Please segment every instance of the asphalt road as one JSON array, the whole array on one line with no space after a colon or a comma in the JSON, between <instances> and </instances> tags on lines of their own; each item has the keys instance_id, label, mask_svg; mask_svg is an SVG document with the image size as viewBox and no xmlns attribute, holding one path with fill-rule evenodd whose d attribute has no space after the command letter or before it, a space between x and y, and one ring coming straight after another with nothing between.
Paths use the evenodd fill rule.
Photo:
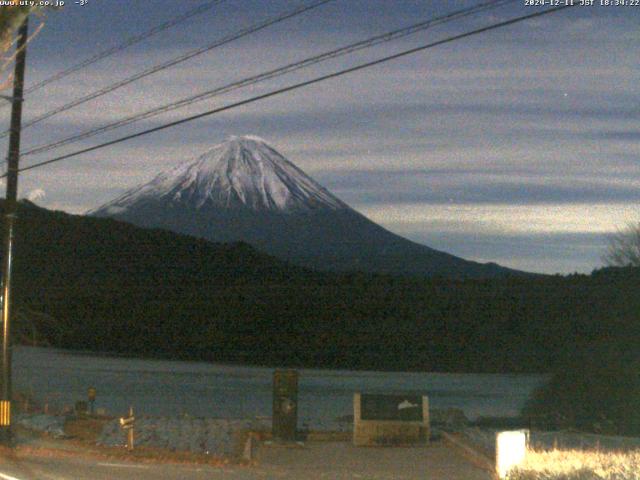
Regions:
<instances>
[{"instance_id":1,"label":"asphalt road","mask_svg":"<svg viewBox=\"0 0 640 480\"><path fill-rule=\"evenodd\" d=\"M345 480L350 479L377 480L489 480L493 477L487 472L475 467L454 451L438 442L427 447L405 448L357 448L346 442L308 443L302 448L262 445L256 449L256 465L215 467L202 465L151 464L93 460L89 458L67 457L58 458L31 456L14 459L0 456L0 480L154 480L158 479L177 480L235 480L273 479L278 480Z\"/></svg>"},{"instance_id":2,"label":"asphalt road","mask_svg":"<svg viewBox=\"0 0 640 480\"><path fill-rule=\"evenodd\" d=\"M54 459L50 458L33 458L7 462L4 458L0 460L0 480L7 480L155 480L159 479L176 480L208 480L227 479L250 480L269 477L246 467L235 467L215 468L210 466L156 465L116 462L104 462L73 458Z\"/></svg>"},{"instance_id":3,"label":"asphalt road","mask_svg":"<svg viewBox=\"0 0 640 480\"><path fill-rule=\"evenodd\" d=\"M264 445L257 449L256 456L257 464L264 468L268 468L272 478L295 479L305 479L346 480L355 479L378 480L489 480L493 478L489 473L473 465L458 453L441 442L434 442L427 446L413 447L356 447L350 442L312 442L299 449Z\"/></svg>"}]
</instances>

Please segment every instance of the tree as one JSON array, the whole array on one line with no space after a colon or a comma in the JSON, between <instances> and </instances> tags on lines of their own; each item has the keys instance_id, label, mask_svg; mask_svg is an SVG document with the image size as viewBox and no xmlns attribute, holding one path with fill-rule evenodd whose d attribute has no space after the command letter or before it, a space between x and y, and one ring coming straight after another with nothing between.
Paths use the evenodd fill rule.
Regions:
<instances>
[{"instance_id":1,"label":"tree","mask_svg":"<svg viewBox=\"0 0 640 480\"><path fill-rule=\"evenodd\" d=\"M587 345L574 351L573 358L559 365L548 383L535 390L522 412L523 416L530 419L530 423L537 428L550 429L564 429L571 428L590 432L619 435L636 435L640 433L640 411L637 407L640 403L640 361L633 350L610 344L602 343L598 345Z\"/></svg>"},{"instance_id":2,"label":"tree","mask_svg":"<svg viewBox=\"0 0 640 480\"><path fill-rule=\"evenodd\" d=\"M11 64L15 58L17 52L10 53L14 42L14 34L29 14L40 9L40 7L30 6L24 6L18 4L14 5L0 7L0 78ZM0 91L4 90L10 87L13 79L11 74L5 78L0 80ZM30 39L36 35L42 26L42 22L31 36Z\"/></svg>"},{"instance_id":3,"label":"tree","mask_svg":"<svg viewBox=\"0 0 640 480\"><path fill-rule=\"evenodd\" d=\"M0 46L3 52L8 51L12 43L12 38L13 34L22 23L33 7L25 6L7 6L0 9Z\"/></svg>"},{"instance_id":4,"label":"tree","mask_svg":"<svg viewBox=\"0 0 640 480\"><path fill-rule=\"evenodd\" d=\"M626 228L620 230L615 234L610 237L606 253L603 256L603 260L607 266L617 267L640 266L640 222L628 224Z\"/></svg>"},{"instance_id":5,"label":"tree","mask_svg":"<svg viewBox=\"0 0 640 480\"><path fill-rule=\"evenodd\" d=\"M31 7L25 6L5 6L0 9L0 74L6 70L13 60L14 55L9 55L13 42L14 33L19 27L30 12ZM12 76L10 75L0 82L0 91L8 88L11 84Z\"/></svg>"}]
</instances>

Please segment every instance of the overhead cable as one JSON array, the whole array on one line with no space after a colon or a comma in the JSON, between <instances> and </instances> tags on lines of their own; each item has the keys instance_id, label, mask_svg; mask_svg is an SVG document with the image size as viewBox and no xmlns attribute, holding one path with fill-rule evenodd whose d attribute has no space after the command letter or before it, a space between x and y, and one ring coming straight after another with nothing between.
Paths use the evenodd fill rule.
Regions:
<instances>
[{"instance_id":1,"label":"overhead cable","mask_svg":"<svg viewBox=\"0 0 640 480\"><path fill-rule=\"evenodd\" d=\"M317 0L312 3L300 6L283 14L273 17L231 34L202 47L193 50L167 61L144 70L132 76L107 86L40 115L22 124L23 130L54 116L112 92L118 89L151 75L169 68L202 54L275 24L321 6L335 0ZM9 130L5 130L0 136L1 139L9 134Z\"/></svg>"},{"instance_id":2,"label":"overhead cable","mask_svg":"<svg viewBox=\"0 0 640 480\"><path fill-rule=\"evenodd\" d=\"M242 88L281 76L316 64L383 43L399 39L408 36L435 26L502 6L509 3L513 3L518 0L492 0L475 6L455 11L440 17L433 18L382 34L290 64L209 90L124 118L103 126L85 131L66 138L32 148L23 152L22 156L38 154L89 138L115 129L199 102Z\"/></svg>"},{"instance_id":3,"label":"overhead cable","mask_svg":"<svg viewBox=\"0 0 640 480\"><path fill-rule=\"evenodd\" d=\"M476 35L531 19L554 13L573 7L575 5L569 4L535 12L527 15L521 16L453 36L424 45L416 47L355 66L281 88L273 91L220 107L195 115L191 116L109 141L24 167L18 171L22 172L38 168L127 141L133 139L210 116L279 95L368 68L432 48ZM4 173L0 178L6 177Z\"/></svg>"},{"instance_id":4,"label":"overhead cable","mask_svg":"<svg viewBox=\"0 0 640 480\"><path fill-rule=\"evenodd\" d=\"M140 34L130 37L123 42L115 46L100 52L94 55L31 86L25 89L24 94L26 95L42 88L45 86L62 79L105 58L124 50L129 47L185 21L196 16L204 13L226 0L214 0L189 10L183 14L156 26Z\"/></svg>"}]
</instances>

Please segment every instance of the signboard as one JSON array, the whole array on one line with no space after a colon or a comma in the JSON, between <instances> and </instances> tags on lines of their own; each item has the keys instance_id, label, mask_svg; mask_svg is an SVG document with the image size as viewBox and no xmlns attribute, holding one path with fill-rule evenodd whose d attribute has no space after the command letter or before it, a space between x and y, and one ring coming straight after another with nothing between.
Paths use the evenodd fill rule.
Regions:
<instances>
[{"instance_id":1,"label":"signboard","mask_svg":"<svg viewBox=\"0 0 640 480\"><path fill-rule=\"evenodd\" d=\"M410 421L423 421L422 396L416 395L391 395L369 394L361 394L361 420L368 420Z\"/></svg>"},{"instance_id":2,"label":"signboard","mask_svg":"<svg viewBox=\"0 0 640 480\"><path fill-rule=\"evenodd\" d=\"M368 394L354 393L354 430L353 441L356 446L390 446L428 443L430 435L429 410L428 397L419 395L391 394Z\"/></svg>"}]
</instances>

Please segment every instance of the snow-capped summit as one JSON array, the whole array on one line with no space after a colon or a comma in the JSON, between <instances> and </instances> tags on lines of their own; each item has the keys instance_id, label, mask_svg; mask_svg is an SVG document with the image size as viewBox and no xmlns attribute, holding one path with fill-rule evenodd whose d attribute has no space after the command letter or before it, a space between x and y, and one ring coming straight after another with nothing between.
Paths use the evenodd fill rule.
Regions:
<instances>
[{"instance_id":1,"label":"snow-capped summit","mask_svg":"<svg viewBox=\"0 0 640 480\"><path fill-rule=\"evenodd\" d=\"M254 136L233 136L205 153L195 161L184 163L170 170L160 173L149 183L136 187L92 213L118 214L139 202L167 201L176 204L187 205L197 209L205 207L220 207L228 209L247 208L257 211L298 212L322 209L334 210L350 208L304 173L263 140Z\"/></svg>"}]
</instances>

